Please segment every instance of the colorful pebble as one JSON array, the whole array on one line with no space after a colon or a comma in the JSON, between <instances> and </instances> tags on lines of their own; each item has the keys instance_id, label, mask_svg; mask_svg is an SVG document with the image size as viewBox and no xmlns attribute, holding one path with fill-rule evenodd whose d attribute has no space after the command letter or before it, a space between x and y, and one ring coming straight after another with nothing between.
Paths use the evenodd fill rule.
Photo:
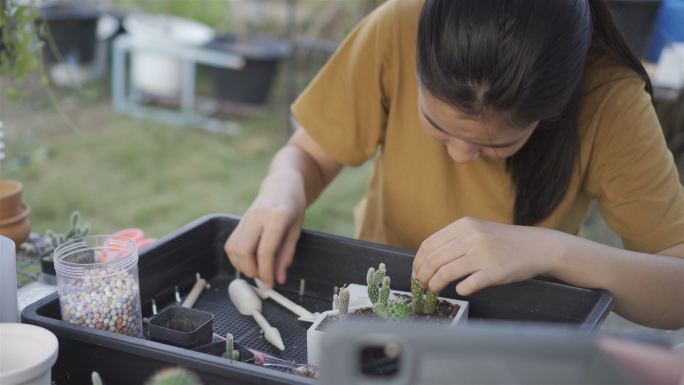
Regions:
<instances>
[{"instance_id":1,"label":"colorful pebble","mask_svg":"<svg viewBox=\"0 0 684 385\"><path fill-rule=\"evenodd\" d=\"M87 272L85 276L77 279L73 278L65 278L60 284L60 300L63 319L75 324L111 331L131 336L142 337L142 318L140 305L138 285L135 276L128 272L114 271L106 269L95 269Z\"/></svg>"}]
</instances>

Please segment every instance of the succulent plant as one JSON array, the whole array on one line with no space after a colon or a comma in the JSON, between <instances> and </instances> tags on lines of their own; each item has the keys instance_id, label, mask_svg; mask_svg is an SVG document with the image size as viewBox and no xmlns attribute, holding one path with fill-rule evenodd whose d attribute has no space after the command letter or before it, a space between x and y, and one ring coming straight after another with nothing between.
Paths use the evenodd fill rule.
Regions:
<instances>
[{"instance_id":1,"label":"succulent plant","mask_svg":"<svg viewBox=\"0 0 684 385\"><path fill-rule=\"evenodd\" d=\"M232 334L227 332L226 337L226 350L223 356L225 358L232 360L236 360L236 361L240 359L240 353L239 351L234 349L234 338Z\"/></svg>"},{"instance_id":2,"label":"succulent plant","mask_svg":"<svg viewBox=\"0 0 684 385\"><path fill-rule=\"evenodd\" d=\"M193 373L185 369L178 367L174 368L170 368L164 369L158 372L146 382L146 385L202 385L198 377Z\"/></svg>"},{"instance_id":3,"label":"succulent plant","mask_svg":"<svg viewBox=\"0 0 684 385\"><path fill-rule=\"evenodd\" d=\"M411 282L412 303L413 307L413 311L417 314L422 314L423 310L423 297L424 289L420 283L419 279L414 278Z\"/></svg>"},{"instance_id":4,"label":"succulent plant","mask_svg":"<svg viewBox=\"0 0 684 385\"><path fill-rule=\"evenodd\" d=\"M408 299L402 298L394 298L389 301L388 306L388 318L391 320L402 320L410 318L413 313L413 309L411 304Z\"/></svg>"},{"instance_id":5,"label":"succulent plant","mask_svg":"<svg viewBox=\"0 0 684 385\"><path fill-rule=\"evenodd\" d=\"M424 313L427 315L431 315L435 312L436 308L437 300L437 293L434 292L428 289L427 288L424 303Z\"/></svg>"},{"instance_id":6,"label":"succulent plant","mask_svg":"<svg viewBox=\"0 0 684 385\"><path fill-rule=\"evenodd\" d=\"M414 313L419 314L432 315L436 309L436 306L438 297L438 293L432 291L426 288L423 288L418 279L413 278L411 282L412 304Z\"/></svg>"},{"instance_id":7,"label":"succulent plant","mask_svg":"<svg viewBox=\"0 0 684 385\"><path fill-rule=\"evenodd\" d=\"M348 314L349 304L350 295L349 290L345 285L339 291L339 293L336 298L337 298L337 302L336 306L338 310L339 316L342 319L346 318Z\"/></svg>"},{"instance_id":8,"label":"succulent plant","mask_svg":"<svg viewBox=\"0 0 684 385\"><path fill-rule=\"evenodd\" d=\"M52 230L47 230L46 234L47 234L49 241L49 246L51 247L50 252L60 245L70 240L86 236L89 232L91 226L87 223L82 225L79 224L80 217L80 213L78 211L74 211L71 215L70 221L71 227L67 233L57 233Z\"/></svg>"}]
</instances>

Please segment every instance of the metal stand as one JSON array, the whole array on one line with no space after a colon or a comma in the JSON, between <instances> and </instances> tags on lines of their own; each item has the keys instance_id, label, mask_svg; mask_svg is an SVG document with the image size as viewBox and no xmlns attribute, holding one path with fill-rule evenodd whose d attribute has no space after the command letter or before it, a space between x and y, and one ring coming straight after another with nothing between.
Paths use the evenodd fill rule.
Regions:
<instances>
[{"instance_id":1,"label":"metal stand","mask_svg":"<svg viewBox=\"0 0 684 385\"><path fill-rule=\"evenodd\" d=\"M244 68L245 60L239 55L203 48L183 46L170 43L166 44L135 39L127 35L122 35L114 40L112 63L112 101L114 109L118 112L125 115L138 118L148 118L174 125L200 127L208 131L233 134L239 132L239 125L234 122L216 119L198 110L196 103L196 90L195 77L197 64L203 64L212 66L238 70ZM134 87L127 63L126 56L138 52L160 54L181 61L181 83L180 97L177 103L179 109L175 110L143 104L142 93Z\"/></svg>"}]
</instances>

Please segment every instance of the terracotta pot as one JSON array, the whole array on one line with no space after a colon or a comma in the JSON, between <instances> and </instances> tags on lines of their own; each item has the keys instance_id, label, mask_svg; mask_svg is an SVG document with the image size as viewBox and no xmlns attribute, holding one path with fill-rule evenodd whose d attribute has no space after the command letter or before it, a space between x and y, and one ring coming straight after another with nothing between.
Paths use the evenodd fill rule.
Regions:
<instances>
[{"instance_id":1,"label":"terracotta pot","mask_svg":"<svg viewBox=\"0 0 684 385\"><path fill-rule=\"evenodd\" d=\"M22 202L22 192L23 188L21 183L13 180L0 180L0 220L16 217L22 212L23 208L21 204Z\"/></svg>"},{"instance_id":2,"label":"terracotta pot","mask_svg":"<svg viewBox=\"0 0 684 385\"><path fill-rule=\"evenodd\" d=\"M30 222L28 218L30 214L31 210L30 206L22 203L21 206L20 214L10 218L0 220L0 235L3 235L11 239L15 242L17 248L26 240L30 232L31 228Z\"/></svg>"}]
</instances>

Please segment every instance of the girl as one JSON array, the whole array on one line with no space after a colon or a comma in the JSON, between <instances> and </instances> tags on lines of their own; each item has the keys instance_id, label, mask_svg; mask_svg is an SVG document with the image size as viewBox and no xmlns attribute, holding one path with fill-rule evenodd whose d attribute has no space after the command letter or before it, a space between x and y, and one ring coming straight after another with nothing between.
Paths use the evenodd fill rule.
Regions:
<instances>
[{"instance_id":1,"label":"girl","mask_svg":"<svg viewBox=\"0 0 684 385\"><path fill-rule=\"evenodd\" d=\"M389 0L359 24L291 108L298 129L273 160L258 196L224 246L232 264L249 277L259 277L267 284L285 281L287 266L291 263L306 209L344 166L356 166L374 157L375 169L366 198L361 202L359 238L417 250L412 275L435 292L456 280L458 295L467 296L484 287L528 279L543 273L578 286L605 289L615 294L615 311L637 323L663 328L684 327L684 192L652 106L650 81L640 62L629 50L611 18L604 0ZM602 215L623 240L625 250L610 247L576 237L591 200L597 200Z\"/></svg>"}]
</instances>

